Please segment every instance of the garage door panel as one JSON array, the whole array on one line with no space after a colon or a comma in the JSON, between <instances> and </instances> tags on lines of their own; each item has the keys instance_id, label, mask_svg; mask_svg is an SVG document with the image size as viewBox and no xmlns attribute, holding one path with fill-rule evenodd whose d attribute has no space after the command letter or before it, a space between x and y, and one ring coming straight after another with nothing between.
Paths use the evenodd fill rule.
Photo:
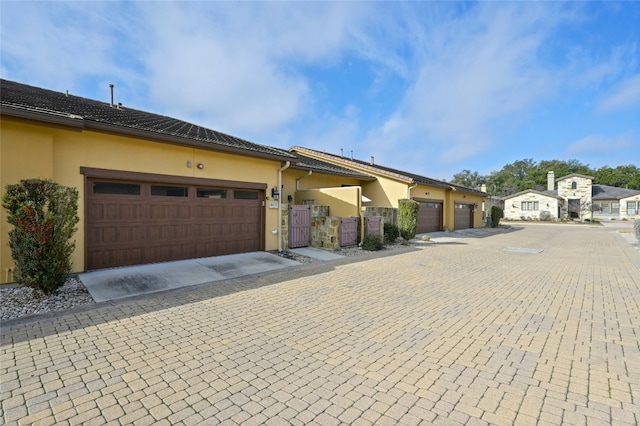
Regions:
<instances>
[{"instance_id":1,"label":"garage door panel","mask_svg":"<svg viewBox=\"0 0 640 426\"><path fill-rule=\"evenodd\" d=\"M473 226L473 206L468 204L455 203L454 226L456 230L472 228Z\"/></svg>"},{"instance_id":2,"label":"garage door panel","mask_svg":"<svg viewBox=\"0 0 640 426\"><path fill-rule=\"evenodd\" d=\"M418 217L416 229L416 233L438 232L443 229L443 202L434 202L420 201L419 204Z\"/></svg>"},{"instance_id":3,"label":"garage door panel","mask_svg":"<svg viewBox=\"0 0 640 426\"><path fill-rule=\"evenodd\" d=\"M264 214L261 199L236 199L225 195L231 190L188 187L180 190L178 196L170 196L175 187L156 186L156 195L151 195L150 184L141 182L130 184L141 188L135 194L108 193L119 185L109 184L101 185L99 194L88 193L86 210L87 222L87 270L94 269L236 253L263 250ZM240 195L255 198L257 191L240 191ZM204 194L208 197L202 197L195 194ZM93 187L89 179L89 189Z\"/></svg>"}]
</instances>

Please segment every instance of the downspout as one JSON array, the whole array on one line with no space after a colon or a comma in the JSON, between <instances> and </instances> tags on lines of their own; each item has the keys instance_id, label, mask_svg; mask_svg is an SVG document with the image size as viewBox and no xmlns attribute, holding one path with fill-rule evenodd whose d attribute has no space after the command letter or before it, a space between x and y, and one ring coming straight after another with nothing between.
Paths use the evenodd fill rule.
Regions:
<instances>
[{"instance_id":1,"label":"downspout","mask_svg":"<svg viewBox=\"0 0 640 426\"><path fill-rule=\"evenodd\" d=\"M418 183L416 183L412 186L408 187L407 195L407 199L411 200L411 190L417 187L418 185Z\"/></svg>"},{"instance_id":2,"label":"downspout","mask_svg":"<svg viewBox=\"0 0 640 426\"><path fill-rule=\"evenodd\" d=\"M365 232L365 219L364 215L362 211L362 188L359 186L357 186L357 203L358 217L360 218L359 223L360 221L360 233L361 239L360 244L364 242Z\"/></svg>"},{"instance_id":3,"label":"downspout","mask_svg":"<svg viewBox=\"0 0 640 426\"><path fill-rule=\"evenodd\" d=\"M277 216L278 224L277 232L278 238L278 252L282 251L281 229L282 225L282 217L281 200L278 200L278 212ZM282 192L282 172L290 167L290 161L286 161L284 165L279 169L278 174L278 191Z\"/></svg>"},{"instance_id":4,"label":"downspout","mask_svg":"<svg viewBox=\"0 0 640 426\"><path fill-rule=\"evenodd\" d=\"M301 177L296 179L296 186L295 190L298 191L299 189L299 181L303 179L312 175L313 173L314 172L310 170L307 174Z\"/></svg>"}]
</instances>

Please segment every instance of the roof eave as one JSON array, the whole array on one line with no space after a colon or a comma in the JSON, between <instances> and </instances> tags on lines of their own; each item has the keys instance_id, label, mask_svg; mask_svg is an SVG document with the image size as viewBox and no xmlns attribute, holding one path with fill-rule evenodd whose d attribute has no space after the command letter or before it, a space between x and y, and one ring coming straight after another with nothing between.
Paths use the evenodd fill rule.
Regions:
<instances>
[{"instance_id":1,"label":"roof eave","mask_svg":"<svg viewBox=\"0 0 640 426\"><path fill-rule=\"evenodd\" d=\"M320 152L301 147L295 146L289 149L294 152L299 151L314 158L319 158L323 160L331 162L332 160L336 164L346 164L357 169L361 169L366 171L369 173L381 175L390 178L398 180L405 183L412 184L416 183L413 178L406 176L393 173L383 170L374 166L369 166L355 161L351 161L350 159Z\"/></svg>"},{"instance_id":2,"label":"roof eave","mask_svg":"<svg viewBox=\"0 0 640 426\"><path fill-rule=\"evenodd\" d=\"M75 128L85 128L85 121L83 117L77 116L71 114L61 113L54 111L42 110L42 111L24 108L18 106L3 104L0 109L0 115L4 115L12 117L35 121L45 122L52 124L67 126Z\"/></svg>"},{"instance_id":3,"label":"roof eave","mask_svg":"<svg viewBox=\"0 0 640 426\"><path fill-rule=\"evenodd\" d=\"M375 181L376 179L375 177L367 175L356 175L349 173L337 171L333 171L325 170L304 165L300 164L291 165L291 169L307 171L311 171L315 173L319 173L338 176L353 178L358 180L369 181Z\"/></svg>"}]
</instances>

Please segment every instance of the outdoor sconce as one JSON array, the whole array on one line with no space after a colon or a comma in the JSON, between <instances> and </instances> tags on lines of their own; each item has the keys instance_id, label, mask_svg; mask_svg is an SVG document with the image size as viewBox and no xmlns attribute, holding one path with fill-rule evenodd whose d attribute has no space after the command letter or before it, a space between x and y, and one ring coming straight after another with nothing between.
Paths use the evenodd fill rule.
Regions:
<instances>
[{"instance_id":1,"label":"outdoor sconce","mask_svg":"<svg viewBox=\"0 0 640 426\"><path fill-rule=\"evenodd\" d=\"M473 204L474 209L477 209L478 208L478 204L476 203Z\"/></svg>"},{"instance_id":2,"label":"outdoor sconce","mask_svg":"<svg viewBox=\"0 0 640 426\"><path fill-rule=\"evenodd\" d=\"M276 186L273 186L271 190L271 195L274 200L278 200L280 195L278 190Z\"/></svg>"},{"instance_id":3,"label":"outdoor sconce","mask_svg":"<svg viewBox=\"0 0 640 426\"><path fill-rule=\"evenodd\" d=\"M292 202L293 201L293 197L290 195L287 196L288 202Z\"/></svg>"},{"instance_id":4,"label":"outdoor sconce","mask_svg":"<svg viewBox=\"0 0 640 426\"><path fill-rule=\"evenodd\" d=\"M191 168L192 166L192 162L188 160L186 163L187 168Z\"/></svg>"},{"instance_id":5,"label":"outdoor sconce","mask_svg":"<svg viewBox=\"0 0 640 426\"><path fill-rule=\"evenodd\" d=\"M516 204L512 204L512 207L515 208L518 206Z\"/></svg>"}]
</instances>

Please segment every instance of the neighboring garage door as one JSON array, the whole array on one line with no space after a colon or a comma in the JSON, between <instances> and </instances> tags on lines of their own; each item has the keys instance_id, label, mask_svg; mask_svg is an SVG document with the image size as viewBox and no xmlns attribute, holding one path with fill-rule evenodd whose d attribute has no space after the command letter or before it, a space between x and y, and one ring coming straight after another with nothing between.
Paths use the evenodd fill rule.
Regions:
<instances>
[{"instance_id":1,"label":"neighboring garage door","mask_svg":"<svg viewBox=\"0 0 640 426\"><path fill-rule=\"evenodd\" d=\"M473 228L473 205L456 203L455 206L454 224L455 230L465 229L469 228Z\"/></svg>"},{"instance_id":2,"label":"neighboring garage door","mask_svg":"<svg viewBox=\"0 0 640 426\"><path fill-rule=\"evenodd\" d=\"M86 270L231 254L264 250L263 190L175 183L167 184L160 182L126 181L91 178L87 181L86 238Z\"/></svg>"},{"instance_id":3,"label":"neighboring garage door","mask_svg":"<svg viewBox=\"0 0 640 426\"><path fill-rule=\"evenodd\" d=\"M420 233L437 232L442 231L443 227L443 202L427 201L421 201L417 200L419 203L418 217L416 231L419 235Z\"/></svg>"}]
</instances>

